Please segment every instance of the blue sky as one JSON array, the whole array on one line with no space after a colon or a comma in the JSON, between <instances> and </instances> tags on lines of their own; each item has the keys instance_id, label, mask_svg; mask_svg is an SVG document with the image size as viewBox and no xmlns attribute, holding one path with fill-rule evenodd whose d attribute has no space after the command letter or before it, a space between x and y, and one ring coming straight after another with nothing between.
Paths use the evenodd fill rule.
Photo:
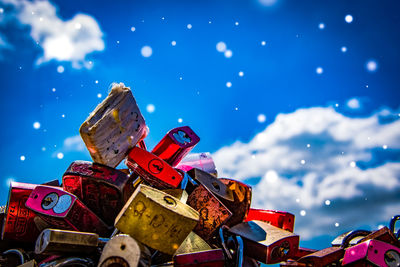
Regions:
<instances>
[{"instance_id":1,"label":"blue sky","mask_svg":"<svg viewBox=\"0 0 400 267\"><path fill-rule=\"evenodd\" d=\"M193 152L212 152L220 175L244 181L254 186L253 206L289 211L296 215L295 231L300 234L303 246L322 248L327 246L334 236L347 230L359 228L375 229L386 224L391 216L399 212L400 180L400 114L399 105L400 19L398 12L400 5L397 1L299 1L277 0L221 1L113 1L111 6L108 1L48 1L0 0L0 87L2 91L0 102L4 128L0 135L3 142L0 155L0 203L6 204L9 180L38 183L60 178L73 160L91 160L78 134L79 126L107 94L112 82L123 82L131 88L150 129L146 142L151 149L171 128L189 125L202 139Z\"/></svg>"}]
</instances>

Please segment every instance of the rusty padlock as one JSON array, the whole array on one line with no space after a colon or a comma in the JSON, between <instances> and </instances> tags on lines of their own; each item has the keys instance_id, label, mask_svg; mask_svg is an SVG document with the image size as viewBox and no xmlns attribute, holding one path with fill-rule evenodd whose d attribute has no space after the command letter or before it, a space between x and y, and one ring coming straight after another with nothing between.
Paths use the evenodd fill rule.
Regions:
<instances>
[{"instance_id":1,"label":"rusty padlock","mask_svg":"<svg viewBox=\"0 0 400 267\"><path fill-rule=\"evenodd\" d=\"M183 254L179 254L175 255L173 259L174 263L174 267L192 266L205 267L224 267L225 263L225 257L222 249L213 249L211 250L202 251L196 252Z\"/></svg>"},{"instance_id":2,"label":"rusty padlock","mask_svg":"<svg viewBox=\"0 0 400 267\"><path fill-rule=\"evenodd\" d=\"M94 162L100 163L114 168L124 159L130 149L134 147L139 141L146 137L147 133L147 128L143 117L138 107L130 89L122 83L118 84L114 84L108 96L94 110L81 126L79 130L82 138L86 145Z\"/></svg>"},{"instance_id":3,"label":"rusty padlock","mask_svg":"<svg viewBox=\"0 0 400 267\"><path fill-rule=\"evenodd\" d=\"M91 210L109 225L113 225L115 218L134 190L131 176L126 175L125 173L110 167L100 164L84 161L74 161L67 169L63 176L63 189L75 195Z\"/></svg>"},{"instance_id":4,"label":"rusty padlock","mask_svg":"<svg viewBox=\"0 0 400 267\"><path fill-rule=\"evenodd\" d=\"M176 170L163 160L150 152L149 152L138 147L134 147L129 153L127 158L125 162L128 167L134 172L144 179L150 184L154 186L159 189L178 188L183 178L180 172Z\"/></svg>"},{"instance_id":5,"label":"rusty padlock","mask_svg":"<svg viewBox=\"0 0 400 267\"><path fill-rule=\"evenodd\" d=\"M322 267L327 266L340 266L340 261L343 257L345 252L343 248L339 247L329 247L324 249L323 249L307 255L299 259L298 262L306 264L308 266Z\"/></svg>"},{"instance_id":6,"label":"rusty padlock","mask_svg":"<svg viewBox=\"0 0 400 267\"><path fill-rule=\"evenodd\" d=\"M232 215L225 224L229 226L233 226L240 223L244 221L248 213L250 208L252 195L252 191L251 187L245 184L235 180L226 178L217 179L225 184L232 192L233 194L234 201L229 201L223 198L220 199L224 204L232 213Z\"/></svg>"},{"instance_id":7,"label":"rusty padlock","mask_svg":"<svg viewBox=\"0 0 400 267\"><path fill-rule=\"evenodd\" d=\"M243 237L245 255L263 263L270 264L281 262L294 256L299 246L299 236L290 232L271 225L271 224L255 220L253 221L243 222L229 229L229 233Z\"/></svg>"},{"instance_id":8,"label":"rusty padlock","mask_svg":"<svg viewBox=\"0 0 400 267\"><path fill-rule=\"evenodd\" d=\"M270 210L256 209L250 208L245 221L259 220L262 221L269 223L272 225L288 231L293 232L294 229L295 217L294 215L288 212L278 211L274 210Z\"/></svg>"},{"instance_id":9,"label":"rusty padlock","mask_svg":"<svg viewBox=\"0 0 400 267\"><path fill-rule=\"evenodd\" d=\"M200 140L200 139L194 132L191 128L187 126L182 127L174 128L167 133L157 145L153 148L152 153L156 155L172 166L175 167L194 147Z\"/></svg>"},{"instance_id":10,"label":"rusty padlock","mask_svg":"<svg viewBox=\"0 0 400 267\"><path fill-rule=\"evenodd\" d=\"M33 184L22 183L16 182L12 182L10 186L8 200L2 231L2 240L14 240L22 242L34 242L40 233L35 223L36 214L32 211L25 207L25 203L33 190L37 185Z\"/></svg>"},{"instance_id":11,"label":"rusty padlock","mask_svg":"<svg viewBox=\"0 0 400 267\"><path fill-rule=\"evenodd\" d=\"M98 263L98 267L109 267L113 266L130 267L134 267L138 266L141 254L140 248L137 242L133 238L128 235L123 234L119 234L110 239L105 245Z\"/></svg>"},{"instance_id":12,"label":"rusty padlock","mask_svg":"<svg viewBox=\"0 0 400 267\"><path fill-rule=\"evenodd\" d=\"M369 240L353 246L346 249L343 259L342 264L344 266L348 265L355 266L374 266L389 267L400 266L400 248L381 241L375 240Z\"/></svg>"},{"instance_id":13,"label":"rusty padlock","mask_svg":"<svg viewBox=\"0 0 400 267\"><path fill-rule=\"evenodd\" d=\"M366 236L362 238L357 242L359 243L364 242L371 239L382 241L398 247L400 247L400 242L396 237L393 232L389 228L385 226L378 230L373 232Z\"/></svg>"},{"instance_id":14,"label":"rusty padlock","mask_svg":"<svg viewBox=\"0 0 400 267\"><path fill-rule=\"evenodd\" d=\"M139 242L156 250L158 250L169 255L173 255L188 235L196 225L199 219L199 213L195 210L172 196L161 191L145 185L139 185L119 214L115 221L115 227L123 233L128 234Z\"/></svg>"},{"instance_id":15,"label":"rusty padlock","mask_svg":"<svg viewBox=\"0 0 400 267\"><path fill-rule=\"evenodd\" d=\"M95 233L81 232L64 230L54 229L46 229L41 232L38 238L35 245L35 253L44 255L49 254L63 254L67 253L69 254L73 253L80 254L91 254L95 252L99 247L103 247L108 240L109 239L101 238Z\"/></svg>"},{"instance_id":16,"label":"rusty padlock","mask_svg":"<svg viewBox=\"0 0 400 267\"><path fill-rule=\"evenodd\" d=\"M52 226L60 229L90 232L94 232L102 236L107 236L110 232L111 228L108 226L96 215L88 208L74 195L55 187L45 186L40 185L35 187L26 202L26 207L32 210L40 216L45 221Z\"/></svg>"},{"instance_id":17,"label":"rusty padlock","mask_svg":"<svg viewBox=\"0 0 400 267\"><path fill-rule=\"evenodd\" d=\"M181 160L181 162L175 168L180 169L186 172L187 172L194 168L200 169L216 177L218 176L218 173L214 162L209 152L205 152L201 153L193 153L189 154Z\"/></svg>"}]
</instances>

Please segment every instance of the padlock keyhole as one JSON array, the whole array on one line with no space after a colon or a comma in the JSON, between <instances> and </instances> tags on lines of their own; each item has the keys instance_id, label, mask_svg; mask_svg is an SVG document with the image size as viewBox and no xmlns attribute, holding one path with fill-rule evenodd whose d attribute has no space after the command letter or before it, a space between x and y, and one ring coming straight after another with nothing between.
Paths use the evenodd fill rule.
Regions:
<instances>
[{"instance_id":1,"label":"padlock keyhole","mask_svg":"<svg viewBox=\"0 0 400 267\"><path fill-rule=\"evenodd\" d=\"M126 246L125 244L121 244L120 248L121 250L125 250Z\"/></svg>"},{"instance_id":2,"label":"padlock keyhole","mask_svg":"<svg viewBox=\"0 0 400 267\"><path fill-rule=\"evenodd\" d=\"M215 190L219 192L220 191L220 187L218 183L214 181L213 183L212 181L212 184Z\"/></svg>"}]
</instances>

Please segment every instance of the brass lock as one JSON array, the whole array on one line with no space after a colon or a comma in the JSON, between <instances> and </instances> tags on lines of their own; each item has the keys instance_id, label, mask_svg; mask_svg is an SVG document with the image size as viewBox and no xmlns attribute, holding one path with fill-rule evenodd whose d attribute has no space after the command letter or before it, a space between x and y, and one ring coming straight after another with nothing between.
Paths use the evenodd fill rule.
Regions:
<instances>
[{"instance_id":1,"label":"brass lock","mask_svg":"<svg viewBox=\"0 0 400 267\"><path fill-rule=\"evenodd\" d=\"M130 149L134 147L140 140L146 137L147 133L147 128L143 117L138 107L130 89L122 83L118 84L114 84L108 96L103 102L99 104L81 126L79 130L82 138L87 147L94 162L100 163L114 168L124 159Z\"/></svg>"},{"instance_id":2,"label":"brass lock","mask_svg":"<svg viewBox=\"0 0 400 267\"><path fill-rule=\"evenodd\" d=\"M160 251L169 255L173 255L190 232L196 225L199 219L199 213L195 210L172 196L161 191L145 185L139 185L119 214L115 221L115 227L123 233L128 234L136 240L152 248Z\"/></svg>"},{"instance_id":3,"label":"brass lock","mask_svg":"<svg viewBox=\"0 0 400 267\"><path fill-rule=\"evenodd\" d=\"M230 228L229 232L232 234L237 235L243 238L245 255L255 259L263 263L270 264L281 262L294 256L299 246L299 236L290 232L281 229L264 222L255 220L255 221L244 222Z\"/></svg>"},{"instance_id":4,"label":"brass lock","mask_svg":"<svg viewBox=\"0 0 400 267\"><path fill-rule=\"evenodd\" d=\"M175 253L175 255L180 254L190 253L207 250L210 250L211 248L203 239L192 231L186 238Z\"/></svg>"},{"instance_id":5,"label":"brass lock","mask_svg":"<svg viewBox=\"0 0 400 267\"><path fill-rule=\"evenodd\" d=\"M69 253L86 254L90 254L96 251L98 247L104 245L107 239L100 238L97 234L93 233L72 231L55 229L46 229L42 231L37 240L35 246L35 254L58 254Z\"/></svg>"},{"instance_id":6,"label":"brass lock","mask_svg":"<svg viewBox=\"0 0 400 267\"><path fill-rule=\"evenodd\" d=\"M178 189L166 189L160 190L178 199L183 203L186 203L188 198L188 196L187 192L183 189L182 189L176 188Z\"/></svg>"},{"instance_id":7,"label":"brass lock","mask_svg":"<svg viewBox=\"0 0 400 267\"><path fill-rule=\"evenodd\" d=\"M138 244L133 238L128 235L123 234L119 234L110 239L105 245L98 263L98 267L110 267L114 266L127 267L134 267L138 266L140 258L141 252Z\"/></svg>"}]
</instances>

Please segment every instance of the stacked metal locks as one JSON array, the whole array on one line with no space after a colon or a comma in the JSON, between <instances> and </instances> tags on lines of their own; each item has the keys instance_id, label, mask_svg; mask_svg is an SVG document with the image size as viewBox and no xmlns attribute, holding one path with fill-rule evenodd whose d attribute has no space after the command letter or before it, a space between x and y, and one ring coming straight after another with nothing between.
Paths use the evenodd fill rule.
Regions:
<instances>
[{"instance_id":1,"label":"stacked metal locks","mask_svg":"<svg viewBox=\"0 0 400 267\"><path fill-rule=\"evenodd\" d=\"M271 264L286 261L286 264L304 264L299 259L306 257L312 258L315 251L299 248L299 236L293 233L295 215L285 212L250 209L252 193L250 186L230 178L217 178L217 171L209 153L188 154L200 140L190 127L180 127L170 130L151 152L147 150L144 140L148 132L145 122L130 89L121 84L115 84L106 99L98 105L81 127L80 132L94 162L73 161L62 177L62 185L55 181L40 185L12 182L7 205L1 212L2 232L0 266L119 266L124 267L143 266L258 266L262 263ZM123 160L128 169L115 169ZM327 261L315 260L312 265L319 266Z\"/></svg>"}]
</instances>

